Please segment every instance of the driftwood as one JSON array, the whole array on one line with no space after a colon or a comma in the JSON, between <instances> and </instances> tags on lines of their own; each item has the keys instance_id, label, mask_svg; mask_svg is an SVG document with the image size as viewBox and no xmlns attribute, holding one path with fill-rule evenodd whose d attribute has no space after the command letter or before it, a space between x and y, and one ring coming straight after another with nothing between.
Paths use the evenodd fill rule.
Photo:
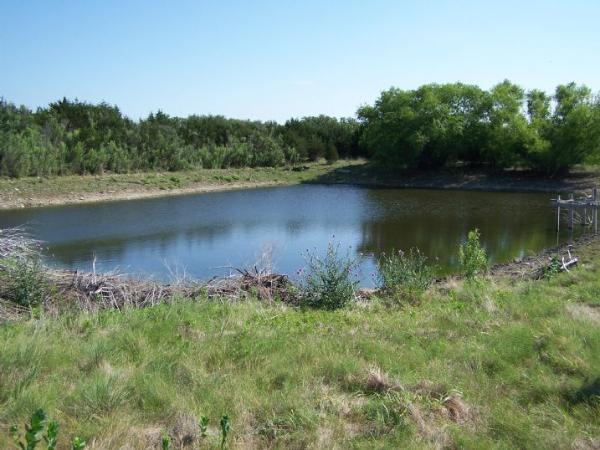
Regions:
<instances>
[{"instance_id":1,"label":"driftwood","mask_svg":"<svg viewBox=\"0 0 600 450\"><path fill-rule=\"evenodd\" d=\"M568 255L568 259L566 261L564 255L561 259L561 265L560 270L569 272L569 267L576 265L578 263L578 259L577 257L573 257L571 254L570 248L568 248L567 251Z\"/></svg>"}]
</instances>

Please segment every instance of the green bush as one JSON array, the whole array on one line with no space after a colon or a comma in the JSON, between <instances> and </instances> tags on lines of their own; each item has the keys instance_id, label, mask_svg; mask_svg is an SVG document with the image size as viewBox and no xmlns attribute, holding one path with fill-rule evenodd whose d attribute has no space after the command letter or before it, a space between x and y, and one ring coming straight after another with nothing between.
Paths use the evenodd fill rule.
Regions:
<instances>
[{"instance_id":1,"label":"green bush","mask_svg":"<svg viewBox=\"0 0 600 450\"><path fill-rule=\"evenodd\" d=\"M557 256L553 256L550 261L548 265L542 268L542 272L543 276L547 281L551 279L560 273L561 269L561 262Z\"/></svg>"},{"instance_id":2,"label":"green bush","mask_svg":"<svg viewBox=\"0 0 600 450\"><path fill-rule=\"evenodd\" d=\"M411 248L408 253L401 251L393 252L389 255L383 254L380 261L379 266L378 280L380 288L396 296L405 297L411 299L415 299L424 291L429 287L433 280L435 271L427 262L429 260L416 248Z\"/></svg>"},{"instance_id":3,"label":"green bush","mask_svg":"<svg viewBox=\"0 0 600 450\"><path fill-rule=\"evenodd\" d=\"M461 244L459 248L459 262L461 267L461 271L468 279L472 279L481 274L487 272L488 262L485 250L480 243L480 235L479 230L476 229L469 231L467 241Z\"/></svg>"},{"instance_id":4,"label":"green bush","mask_svg":"<svg viewBox=\"0 0 600 450\"><path fill-rule=\"evenodd\" d=\"M339 245L329 243L325 257L321 257L315 253L307 252L307 269L300 283L300 304L309 307L332 310L343 307L354 298L355 289L358 284L356 273L357 267L357 261L348 254L340 255Z\"/></svg>"},{"instance_id":5,"label":"green bush","mask_svg":"<svg viewBox=\"0 0 600 450\"><path fill-rule=\"evenodd\" d=\"M3 286L0 289L0 295L20 305L28 307L40 305L45 297L47 289L47 284L41 264L38 259L6 259L2 261L2 268L0 280Z\"/></svg>"}]
</instances>

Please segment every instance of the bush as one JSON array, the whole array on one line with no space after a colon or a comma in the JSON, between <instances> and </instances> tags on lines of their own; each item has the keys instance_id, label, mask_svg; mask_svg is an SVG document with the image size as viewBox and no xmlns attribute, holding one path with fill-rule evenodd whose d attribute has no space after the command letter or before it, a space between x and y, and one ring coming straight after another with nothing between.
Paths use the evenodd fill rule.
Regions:
<instances>
[{"instance_id":1,"label":"bush","mask_svg":"<svg viewBox=\"0 0 600 450\"><path fill-rule=\"evenodd\" d=\"M393 252L389 255L383 254L379 265L378 279L380 288L390 293L411 299L415 299L420 294L428 288L432 282L434 277L434 268L427 264L427 257L422 254L417 248L411 248L408 253L401 251Z\"/></svg>"},{"instance_id":2,"label":"bush","mask_svg":"<svg viewBox=\"0 0 600 450\"><path fill-rule=\"evenodd\" d=\"M469 231L467 241L460 245L459 250L459 261L462 273L469 279L472 279L478 275L487 272L488 261L485 249L483 249L480 243L480 235L479 230L476 229Z\"/></svg>"},{"instance_id":3,"label":"bush","mask_svg":"<svg viewBox=\"0 0 600 450\"><path fill-rule=\"evenodd\" d=\"M307 262L308 270L300 284L300 304L311 307L332 310L343 307L354 298L355 289L358 284L355 272L357 268L358 262L348 254L340 255L339 246L329 243L325 257L321 257L314 253L307 252Z\"/></svg>"},{"instance_id":4,"label":"bush","mask_svg":"<svg viewBox=\"0 0 600 450\"><path fill-rule=\"evenodd\" d=\"M0 280L2 286L0 289L0 295L20 305L28 307L39 305L44 300L46 293L46 282L40 262L36 258L35 260L17 259L8 259L2 261L2 270Z\"/></svg>"}]
</instances>

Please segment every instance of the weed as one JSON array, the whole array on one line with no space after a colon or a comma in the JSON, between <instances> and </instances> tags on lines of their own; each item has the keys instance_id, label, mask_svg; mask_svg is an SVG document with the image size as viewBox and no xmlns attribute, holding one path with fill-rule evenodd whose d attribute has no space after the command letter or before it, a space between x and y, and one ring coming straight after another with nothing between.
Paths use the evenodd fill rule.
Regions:
<instances>
[{"instance_id":1,"label":"weed","mask_svg":"<svg viewBox=\"0 0 600 450\"><path fill-rule=\"evenodd\" d=\"M398 296L414 300L429 287L433 280L434 274L434 269L427 264L427 258L416 248L411 248L408 253L401 251L393 252L389 255L383 254L380 262L378 275L380 287L395 297Z\"/></svg>"},{"instance_id":2,"label":"weed","mask_svg":"<svg viewBox=\"0 0 600 450\"><path fill-rule=\"evenodd\" d=\"M221 449L225 448L227 438L230 431L230 421L228 415L223 415L220 420L221 438Z\"/></svg>"},{"instance_id":3,"label":"weed","mask_svg":"<svg viewBox=\"0 0 600 450\"><path fill-rule=\"evenodd\" d=\"M25 425L25 432L22 438L16 425L11 426L10 431L12 438L20 450L34 450L43 439L46 444L46 450L54 450L57 448L59 424L54 420L48 422L46 414L43 409L37 409L31 416L28 424ZM86 443L81 439L77 437L73 440L72 450L84 450ZM46 434L44 436L44 430L46 430Z\"/></svg>"},{"instance_id":4,"label":"weed","mask_svg":"<svg viewBox=\"0 0 600 450\"><path fill-rule=\"evenodd\" d=\"M459 262L463 273L468 279L472 279L481 274L487 272L488 262L485 250L480 243L480 235L479 230L476 229L469 231L467 241L461 244L459 248Z\"/></svg>"},{"instance_id":5,"label":"weed","mask_svg":"<svg viewBox=\"0 0 600 450\"><path fill-rule=\"evenodd\" d=\"M543 268L543 277L548 281L553 278L560 273L561 269L561 262L557 256L553 256L549 264Z\"/></svg>"},{"instance_id":6,"label":"weed","mask_svg":"<svg viewBox=\"0 0 600 450\"><path fill-rule=\"evenodd\" d=\"M22 440L18 432L18 428L14 424L11 428L11 433L15 442L21 450L33 450L42 439L43 433L46 426L46 414L42 409L38 409L31 415L29 423L25 425L24 443Z\"/></svg>"},{"instance_id":7,"label":"weed","mask_svg":"<svg viewBox=\"0 0 600 450\"><path fill-rule=\"evenodd\" d=\"M16 422L22 435L35 406L43 404L47 411L60 411L60 426L57 447L71 449L62 435L89 437L97 448L161 448L161 423L169 433L171 449L190 441L189 448L221 447L220 410L233 419L225 443L228 447L253 448L594 448L579 445L600 434L598 419L598 299L600 295L600 241L595 240L579 252L581 270L558 274L552 282L496 278L475 283L457 281L426 291L427 299L418 306L400 309L379 307L377 303L332 311L294 308L250 299L234 302L203 296L197 301L176 301L142 309L123 308L119 311L77 312L6 322L0 326L0 448L16 448L7 429ZM206 437L201 439L201 414L191 415L192 410L211 418ZM46 448L44 432L36 450ZM108 385L105 380L112 376L118 377ZM121 392L107 397L106 390ZM581 308L575 316L572 307Z\"/></svg>"},{"instance_id":8,"label":"weed","mask_svg":"<svg viewBox=\"0 0 600 450\"><path fill-rule=\"evenodd\" d=\"M168 450L170 449L171 441L169 436L165 433L164 433L162 437L161 443L162 445L162 450Z\"/></svg>"},{"instance_id":9,"label":"weed","mask_svg":"<svg viewBox=\"0 0 600 450\"><path fill-rule=\"evenodd\" d=\"M39 260L35 258L19 259L6 259L1 262L4 269L4 273L0 272L0 281L3 285L0 289L4 297L22 306L30 307L38 305L42 303L46 295L47 285L42 266Z\"/></svg>"},{"instance_id":10,"label":"weed","mask_svg":"<svg viewBox=\"0 0 600 450\"><path fill-rule=\"evenodd\" d=\"M72 444L72 450L83 450L86 446L86 441L79 437L75 437Z\"/></svg>"},{"instance_id":11,"label":"weed","mask_svg":"<svg viewBox=\"0 0 600 450\"><path fill-rule=\"evenodd\" d=\"M199 422L200 436L202 437L206 437L207 435L207 431L209 422L209 418L206 416L201 416Z\"/></svg>"},{"instance_id":12,"label":"weed","mask_svg":"<svg viewBox=\"0 0 600 450\"><path fill-rule=\"evenodd\" d=\"M56 449L58 433L59 426L58 422L54 420L48 424L46 436L45 435L44 439L47 445L47 450L54 450Z\"/></svg>"},{"instance_id":13,"label":"weed","mask_svg":"<svg viewBox=\"0 0 600 450\"><path fill-rule=\"evenodd\" d=\"M301 282L300 289L300 298L301 304L311 307L332 310L340 308L344 306L353 299L358 280L355 273L359 263L347 253L343 255L340 254L339 246L329 242L325 257L321 257L315 253L307 252L307 259L308 271Z\"/></svg>"}]
</instances>

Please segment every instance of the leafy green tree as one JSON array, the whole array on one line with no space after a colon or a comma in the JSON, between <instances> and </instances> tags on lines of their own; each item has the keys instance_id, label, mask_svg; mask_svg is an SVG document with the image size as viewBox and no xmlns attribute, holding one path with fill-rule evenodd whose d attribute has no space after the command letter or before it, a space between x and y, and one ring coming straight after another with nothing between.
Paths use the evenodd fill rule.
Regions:
<instances>
[{"instance_id":1,"label":"leafy green tree","mask_svg":"<svg viewBox=\"0 0 600 450\"><path fill-rule=\"evenodd\" d=\"M525 98L523 89L506 80L492 88L491 93L492 104L489 113L489 122L488 133L484 147L484 157L487 163L494 169L500 169L520 164L525 153L525 146L528 124L522 113L522 106Z\"/></svg>"}]
</instances>

